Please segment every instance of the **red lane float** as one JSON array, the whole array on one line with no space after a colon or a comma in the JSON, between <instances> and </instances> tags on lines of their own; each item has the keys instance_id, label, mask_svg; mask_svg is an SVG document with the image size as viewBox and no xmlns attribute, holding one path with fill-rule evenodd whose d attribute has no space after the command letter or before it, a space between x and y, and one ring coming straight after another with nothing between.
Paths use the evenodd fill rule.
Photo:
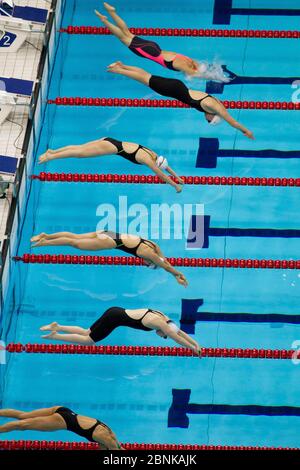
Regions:
<instances>
[{"instance_id":1,"label":"red lane float","mask_svg":"<svg viewBox=\"0 0 300 470\"><path fill-rule=\"evenodd\" d=\"M31 179L43 182L54 182L69 183L73 182L80 183L94 183L149 184L167 184L156 175L117 174L99 174L69 173L57 173L41 172L40 174L31 176ZM185 184L190 185L214 185L233 186L267 186L290 187L300 187L300 178L296 178L260 177L236 177L214 176L181 176ZM170 178L176 181L174 177Z\"/></svg>"},{"instance_id":2,"label":"red lane float","mask_svg":"<svg viewBox=\"0 0 300 470\"><path fill-rule=\"evenodd\" d=\"M276 39L298 39L300 36L300 31L294 30L261 30L221 29L174 28L137 28L131 27L130 30L132 34L140 36L166 36L185 37L183 36L192 37L218 37L241 38L253 38ZM108 28L103 27L85 26L67 26L69 27L59 29L61 33L65 33L73 35L112 35Z\"/></svg>"},{"instance_id":3,"label":"red lane float","mask_svg":"<svg viewBox=\"0 0 300 470\"><path fill-rule=\"evenodd\" d=\"M218 258L175 258L166 258L172 266L182 267L205 268L228 268L251 269L300 269L300 260L283 260L261 259L240 259ZM26 264L58 264L89 265L144 266L145 262L141 258L128 256L108 256L88 255L38 254L25 254L22 256L16 256L12 259L17 262L22 262Z\"/></svg>"},{"instance_id":4,"label":"red lane float","mask_svg":"<svg viewBox=\"0 0 300 470\"><path fill-rule=\"evenodd\" d=\"M132 346L88 346L69 344L33 344L29 343L25 345L18 343L11 343L6 346L7 352L12 353L61 354L67 354L71 355L78 354L96 355L139 356L153 356L176 357L198 357L192 350L180 347ZM246 359L286 359L290 360L297 353L300 358L300 350L298 353L293 350L250 349L234 348L202 348L202 357L242 358Z\"/></svg>"},{"instance_id":5,"label":"red lane float","mask_svg":"<svg viewBox=\"0 0 300 470\"><path fill-rule=\"evenodd\" d=\"M54 99L49 99L46 103L61 106L85 106L108 107L119 107L168 108L188 108L191 107L175 99L148 99L126 98L102 98L98 97L94 98L90 97L57 97ZM232 101L225 100L221 102L228 109L273 110L284 110L291 111L300 109L300 103L273 101Z\"/></svg>"},{"instance_id":6,"label":"red lane float","mask_svg":"<svg viewBox=\"0 0 300 470\"><path fill-rule=\"evenodd\" d=\"M145 450L149 451L154 450L179 450L208 451L224 450L233 451L239 450L240 451L295 451L300 449L298 448L284 447L277 447L241 446L211 445L179 444L140 443L120 443L127 450ZM97 443L87 442L72 442L52 441L22 440L18 441L14 440L4 440L0 442L0 450L47 450L54 451L65 450L69 451L76 450L83 450L87 451L91 450L99 450L99 447Z\"/></svg>"}]
</instances>

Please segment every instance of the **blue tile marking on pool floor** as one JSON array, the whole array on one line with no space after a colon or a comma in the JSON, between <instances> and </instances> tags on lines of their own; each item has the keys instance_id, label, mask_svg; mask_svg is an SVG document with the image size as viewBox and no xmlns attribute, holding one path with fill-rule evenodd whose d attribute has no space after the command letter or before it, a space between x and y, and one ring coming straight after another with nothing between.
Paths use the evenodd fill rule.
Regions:
<instances>
[{"instance_id":1,"label":"blue tile marking on pool floor","mask_svg":"<svg viewBox=\"0 0 300 470\"><path fill-rule=\"evenodd\" d=\"M279 323L300 324L300 315L294 314L295 315L287 314L277 314L267 313L263 314L251 313L234 313L216 312L198 311L200 306L204 305L204 299L182 299L181 304L180 328L187 333L193 335L195 332L196 322L221 322L244 323Z\"/></svg>"},{"instance_id":2,"label":"blue tile marking on pool floor","mask_svg":"<svg viewBox=\"0 0 300 470\"><path fill-rule=\"evenodd\" d=\"M220 227L211 227L211 215L192 215L190 221L190 229L187 240L187 248L193 248L198 238L199 240L198 232L201 231L201 237L202 244L201 248L209 248L209 237L251 237L274 238L300 238L300 229L283 229L261 228L242 228Z\"/></svg>"},{"instance_id":3,"label":"blue tile marking on pool floor","mask_svg":"<svg viewBox=\"0 0 300 470\"><path fill-rule=\"evenodd\" d=\"M196 168L217 168L217 160L219 157L230 158L234 157L237 158L265 158L288 159L300 158L300 150L283 151L270 149L260 150L222 149L219 148L219 138L205 138L201 137L199 140L199 144L196 161Z\"/></svg>"},{"instance_id":4,"label":"blue tile marking on pool floor","mask_svg":"<svg viewBox=\"0 0 300 470\"><path fill-rule=\"evenodd\" d=\"M300 76L286 77L270 77L264 76L266 77L258 76L260 77L252 76L246 76L238 75L228 69L227 65L221 65L225 73L231 80L227 83L211 81L206 81L206 92L210 94L223 94L225 86L232 85L247 85L245 84L257 85L261 84L262 85L266 84L273 85L277 85L292 84L294 81L299 80Z\"/></svg>"},{"instance_id":5,"label":"blue tile marking on pool floor","mask_svg":"<svg viewBox=\"0 0 300 470\"><path fill-rule=\"evenodd\" d=\"M246 415L259 416L263 415L268 416L300 416L300 408L292 406L274 406L252 405L239 405L217 404L195 404L190 402L191 389L186 389L182 390L176 389L172 389L172 403L169 409L168 418L168 427L174 427L189 428L189 421L188 414L206 414L239 415Z\"/></svg>"},{"instance_id":6,"label":"blue tile marking on pool floor","mask_svg":"<svg viewBox=\"0 0 300 470\"><path fill-rule=\"evenodd\" d=\"M232 0L215 0L214 7L213 24L229 25L231 20L231 16L236 15L241 15L246 16L250 15L257 16L300 16L300 9L285 9L263 8L232 8Z\"/></svg>"}]
</instances>

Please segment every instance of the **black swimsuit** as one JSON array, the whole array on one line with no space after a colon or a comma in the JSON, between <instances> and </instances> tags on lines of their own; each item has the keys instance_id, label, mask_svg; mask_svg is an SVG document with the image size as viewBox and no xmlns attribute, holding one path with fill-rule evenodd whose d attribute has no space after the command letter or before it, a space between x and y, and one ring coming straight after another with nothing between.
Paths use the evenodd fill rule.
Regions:
<instances>
[{"instance_id":1,"label":"black swimsuit","mask_svg":"<svg viewBox=\"0 0 300 470\"><path fill-rule=\"evenodd\" d=\"M190 95L189 90L183 82L177 79L165 78L153 75L152 75L149 82L149 87L159 94L165 96L174 98L180 101L201 112L207 112L201 107L201 102L209 97L216 99L208 94L202 98L198 100L193 99Z\"/></svg>"},{"instance_id":2,"label":"black swimsuit","mask_svg":"<svg viewBox=\"0 0 300 470\"><path fill-rule=\"evenodd\" d=\"M68 430L80 436L85 438L91 442L97 442L92 437L95 430L98 426L104 427L111 432L110 428L102 422L96 419L96 423L90 428L84 429L79 425L77 417L78 415L68 408L64 407L60 407L54 412L58 414L64 419L67 429Z\"/></svg>"},{"instance_id":3,"label":"black swimsuit","mask_svg":"<svg viewBox=\"0 0 300 470\"><path fill-rule=\"evenodd\" d=\"M151 309L148 309L143 316L139 319L135 319L129 316L126 312L124 308L118 307L112 307L107 310L104 313L90 328L91 332L89 336L95 343L100 341L107 337L114 329L120 326L124 326L140 330L147 331L152 331L152 328L149 328L143 325L142 321L149 312L159 314L164 316L162 313ZM173 322L172 320L168 320L167 323Z\"/></svg>"},{"instance_id":4,"label":"black swimsuit","mask_svg":"<svg viewBox=\"0 0 300 470\"><path fill-rule=\"evenodd\" d=\"M113 138L107 137L102 140L109 142L114 145L117 149L117 154L121 156L127 160L135 164L142 164L136 160L136 156L137 152L141 149L145 151L151 156L152 156L151 151L145 147L141 145L138 145L138 147L134 152L130 153L129 153L124 150L122 142Z\"/></svg>"},{"instance_id":5,"label":"black swimsuit","mask_svg":"<svg viewBox=\"0 0 300 470\"><path fill-rule=\"evenodd\" d=\"M117 245L115 249L117 249L125 252L133 256L138 256L137 251L139 247L142 243L146 244L149 247L153 249L155 248L155 244L152 242L148 240L141 238L140 237L140 242L134 247L129 247L125 246L119 233L111 231L103 231L102 233L106 234L107 235L115 241L116 245Z\"/></svg>"}]
</instances>

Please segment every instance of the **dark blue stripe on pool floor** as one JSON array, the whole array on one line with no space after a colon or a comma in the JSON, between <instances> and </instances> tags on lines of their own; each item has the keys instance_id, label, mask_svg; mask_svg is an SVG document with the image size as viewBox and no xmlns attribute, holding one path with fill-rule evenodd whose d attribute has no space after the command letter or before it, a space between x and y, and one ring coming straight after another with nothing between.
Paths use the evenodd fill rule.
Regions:
<instances>
[{"instance_id":1,"label":"dark blue stripe on pool floor","mask_svg":"<svg viewBox=\"0 0 300 470\"><path fill-rule=\"evenodd\" d=\"M198 311L200 307L204 304L204 298L200 298L196 299L181 299L181 311L180 326L182 330L189 334L195 334L195 328L196 322L211 321L233 322L266 323L279 323L300 324L300 314L280 314L268 313L264 314L248 313L235 313Z\"/></svg>"},{"instance_id":2,"label":"dark blue stripe on pool floor","mask_svg":"<svg viewBox=\"0 0 300 470\"><path fill-rule=\"evenodd\" d=\"M239 85L254 84L258 85L263 84L277 85L288 84L292 84L294 81L299 80L300 76L296 77L267 77L245 76L241 76L237 75L229 70L225 64L222 67L226 75L231 79L229 83L224 83L212 81L206 81L206 92L210 94L222 94L224 91L224 87L230 85Z\"/></svg>"},{"instance_id":3,"label":"dark blue stripe on pool floor","mask_svg":"<svg viewBox=\"0 0 300 470\"><path fill-rule=\"evenodd\" d=\"M300 9L293 9L255 8L232 8L232 0L215 0L213 14L213 24L230 24L231 15L235 15L268 16L300 16Z\"/></svg>"},{"instance_id":4,"label":"dark blue stripe on pool floor","mask_svg":"<svg viewBox=\"0 0 300 470\"><path fill-rule=\"evenodd\" d=\"M219 138L200 138L199 143L195 168L217 168L217 160L222 157L229 158L235 157L236 158L272 158L281 159L300 158L300 150L283 151L270 149L254 150L232 149L219 149Z\"/></svg>"},{"instance_id":5,"label":"dark blue stripe on pool floor","mask_svg":"<svg viewBox=\"0 0 300 470\"><path fill-rule=\"evenodd\" d=\"M168 427L176 427L189 428L189 421L188 414L197 414L201 415L205 414L224 415L239 415L262 416L300 416L300 408L292 406L276 406L254 405L255 404L247 405L208 404L197 404L189 402L191 393L191 389L172 389L172 403L168 415Z\"/></svg>"}]
</instances>

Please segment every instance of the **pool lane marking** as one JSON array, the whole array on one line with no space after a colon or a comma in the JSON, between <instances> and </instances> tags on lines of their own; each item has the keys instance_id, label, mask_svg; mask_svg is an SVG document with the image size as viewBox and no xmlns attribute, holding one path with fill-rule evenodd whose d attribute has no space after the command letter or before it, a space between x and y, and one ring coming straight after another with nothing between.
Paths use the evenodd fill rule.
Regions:
<instances>
[{"instance_id":1,"label":"pool lane marking","mask_svg":"<svg viewBox=\"0 0 300 470\"><path fill-rule=\"evenodd\" d=\"M217 164L218 158L257 158L264 159L268 158L279 159L300 159L300 150L283 151L270 149L254 150L232 149L220 149L219 138L207 138L201 137L199 139L199 143L196 161L196 168L216 168Z\"/></svg>"},{"instance_id":2,"label":"pool lane marking","mask_svg":"<svg viewBox=\"0 0 300 470\"><path fill-rule=\"evenodd\" d=\"M241 313L211 312L199 310L204 304L204 299L181 299L181 307L180 328L188 334L195 334L196 322L216 322L263 323L300 324L300 314L282 314L266 313L262 314L252 313Z\"/></svg>"},{"instance_id":3,"label":"pool lane marking","mask_svg":"<svg viewBox=\"0 0 300 470\"><path fill-rule=\"evenodd\" d=\"M255 405L239 405L217 404L200 404L190 403L191 389L172 389L172 403L169 409L168 418L168 427L172 427L189 428L189 421L188 414L196 414L201 415L205 414L222 415L237 415L260 416L300 416L300 407L290 406L277 406Z\"/></svg>"},{"instance_id":4,"label":"pool lane marking","mask_svg":"<svg viewBox=\"0 0 300 470\"><path fill-rule=\"evenodd\" d=\"M186 244L187 248L193 249L198 238L198 243L197 248L209 248L210 237L237 237L282 238L300 238L300 229L284 229L262 228L244 228L222 227L211 227L211 215L192 215L190 219L189 230Z\"/></svg>"},{"instance_id":5,"label":"pool lane marking","mask_svg":"<svg viewBox=\"0 0 300 470\"><path fill-rule=\"evenodd\" d=\"M297 81L300 80L300 76L296 77L266 77L244 76L238 75L229 70L226 65L221 65L224 71L231 79L231 81L227 83L223 83L214 81L206 81L206 92L210 94L223 94L225 86L234 85L242 85L253 84L257 85L262 84L278 85L287 84L292 84Z\"/></svg>"},{"instance_id":6,"label":"pool lane marking","mask_svg":"<svg viewBox=\"0 0 300 470\"><path fill-rule=\"evenodd\" d=\"M232 0L215 0L214 4L213 15L213 24L224 25L229 25L231 20L231 16L265 16L270 17L275 16L300 16L300 9L293 9L285 8L281 9L275 8L240 8L232 6ZM268 20L271 21L269 17Z\"/></svg>"}]
</instances>

